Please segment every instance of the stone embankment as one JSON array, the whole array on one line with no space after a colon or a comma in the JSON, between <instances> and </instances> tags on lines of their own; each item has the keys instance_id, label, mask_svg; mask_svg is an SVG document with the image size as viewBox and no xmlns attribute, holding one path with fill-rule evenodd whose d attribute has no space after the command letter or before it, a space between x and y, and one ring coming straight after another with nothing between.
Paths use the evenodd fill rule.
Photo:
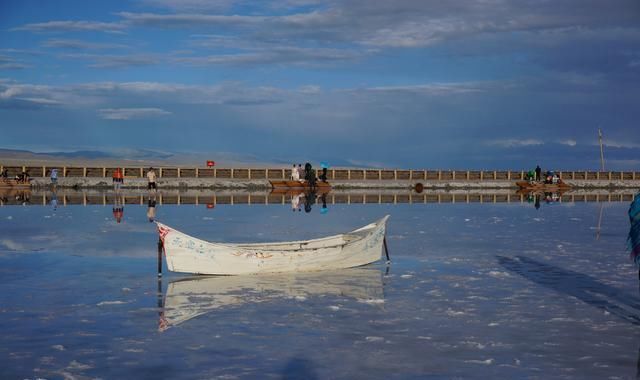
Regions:
<instances>
[{"instance_id":1,"label":"stone embankment","mask_svg":"<svg viewBox=\"0 0 640 380\"><path fill-rule=\"evenodd\" d=\"M335 189L407 189L414 188L419 184L426 189L507 189L516 188L515 182L523 179L526 172L510 170L505 171L441 170L355 169L337 169L328 169L327 178ZM158 187L168 189L235 189L258 190L271 188L268 180L280 180L289 179L291 171L287 168L190 168L163 167L156 169ZM70 167L60 166L4 167L0 166L0 170L7 169L10 178L24 171L31 175L33 187L40 188L50 185L49 176L53 168L58 169L58 187L67 188L112 188L111 176L116 167ZM607 172L587 171L556 171L562 180L575 188L586 189L625 189L640 188L640 172L629 172L611 171ZM147 182L145 176L148 168L138 167L121 167L125 177L123 187L133 189L145 188Z\"/></svg>"}]
</instances>

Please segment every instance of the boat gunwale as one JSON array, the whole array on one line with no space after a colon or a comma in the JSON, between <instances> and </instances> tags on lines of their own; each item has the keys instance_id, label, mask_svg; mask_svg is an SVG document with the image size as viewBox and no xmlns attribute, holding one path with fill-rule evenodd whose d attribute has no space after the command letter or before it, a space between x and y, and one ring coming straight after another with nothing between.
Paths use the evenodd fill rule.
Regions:
<instances>
[{"instance_id":1,"label":"boat gunwale","mask_svg":"<svg viewBox=\"0 0 640 380\"><path fill-rule=\"evenodd\" d=\"M288 251L313 250L343 246L360 241L368 237L376 228L385 223L389 216L389 214L377 221L364 226L352 231L342 234L333 235L314 239L294 241L280 242L254 243L223 243L207 241L187 234L155 220L156 225L169 228L172 232L176 232L195 240L211 245L240 249L260 249L264 251ZM304 247L304 245L335 239L340 239L340 243L319 247ZM344 236L356 236L354 240L345 241ZM282 247L285 245L292 245L292 247ZM278 249L275 248L277 245Z\"/></svg>"}]
</instances>

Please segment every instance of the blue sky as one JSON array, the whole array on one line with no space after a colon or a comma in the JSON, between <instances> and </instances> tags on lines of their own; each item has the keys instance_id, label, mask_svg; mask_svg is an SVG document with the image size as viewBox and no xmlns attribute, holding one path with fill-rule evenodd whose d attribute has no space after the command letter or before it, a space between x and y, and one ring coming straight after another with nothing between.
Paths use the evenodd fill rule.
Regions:
<instances>
[{"instance_id":1,"label":"blue sky","mask_svg":"<svg viewBox=\"0 0 640 380\"><path fill-rule=\"evenodd\" d=\"M206 0L78 1L25 1L0 1L0 148L46 151L145 149L218 158L231 153L269 161L326 161L339 165L432 168L522 169L537 165L574 170L599 168L598 127L604 130L606 169L625 170L640 169L640 1L434 1L420 0L388 1L359 0L337 1L295 0L267 1Z\"/></svg>"}]
</instances>

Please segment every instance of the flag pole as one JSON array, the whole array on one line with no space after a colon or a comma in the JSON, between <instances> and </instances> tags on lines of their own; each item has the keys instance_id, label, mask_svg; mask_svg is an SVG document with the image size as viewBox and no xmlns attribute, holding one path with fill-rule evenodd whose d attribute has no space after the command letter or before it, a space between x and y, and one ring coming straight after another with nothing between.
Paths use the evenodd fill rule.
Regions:
<instances>
[{"instance_id":1,"label":"flag pole","mask_svg":"<svg viewBox=\"0 0 640 380\"><path fill-rule=\"evenodd\" d=\"M600 153L601 171L603 172L605 171L604 160L603 150L602 133L600 127L598 130L599 143L600 149Z\"/></svg>"}]
</instances>

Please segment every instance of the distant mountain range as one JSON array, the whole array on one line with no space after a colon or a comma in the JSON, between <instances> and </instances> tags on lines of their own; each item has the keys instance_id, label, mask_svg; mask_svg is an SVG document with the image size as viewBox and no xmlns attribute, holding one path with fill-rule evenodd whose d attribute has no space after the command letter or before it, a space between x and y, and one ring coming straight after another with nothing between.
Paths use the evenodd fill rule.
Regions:
<instances>
[{"instance_id":1,"label":"distant mountain range","mask_svg":"<svg viewBox=\"0 0 640 380\"><path fill-rule=\"evenodd\" d=\"M183 153L165 152L142 149L121 149L110 151L92 150L37 152L27 150L5 149L0 148L0 165L40 165L57 164L80 165L84 164L99 165L110 165L124 161L126 165L147 166L147 165L164 166L192 165L201 167L208 160L214 160L217 166L234 167L245 166L260 167L277 165L281 166L285 163L271 159L264 161L255 156L224 152L200 153Z\"/></svg>"},{"instance_id":2,"label":"distant mountain range","mask_svg":"<svg viewBox=\"0 0 640 380\"><path fill-rule=\"evenodd\" d=\"M142 166L204 166L209 159L215 161L217 167L289 167L293 162L304 164L307 160L298 158L290 161L271 157L259 157L254 155L229 152L171 152L142 149L85 150L69 151L36 152L28 150L7 149L0 148L0 165L9 166L38 166L42 165L93 166L121 165ZM338 160L329 163L334 167L383 167L381 163L365 162L359 162L348 160ZM320 162L312 159L308 159L315 166L319 166Z\"/></svg>"}]
</instances>

